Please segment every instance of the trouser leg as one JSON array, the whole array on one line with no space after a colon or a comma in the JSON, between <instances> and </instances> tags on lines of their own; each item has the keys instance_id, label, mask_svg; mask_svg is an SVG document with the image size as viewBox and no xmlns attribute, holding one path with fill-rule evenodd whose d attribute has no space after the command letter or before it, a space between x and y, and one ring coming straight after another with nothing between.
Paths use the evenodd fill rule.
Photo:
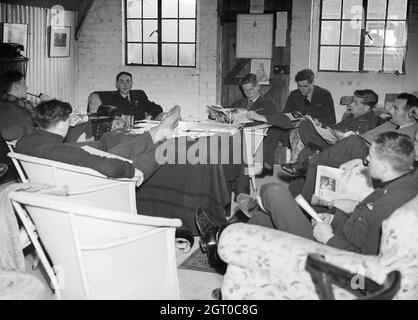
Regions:
<instances>
[{"instance_id":1,"label":"trouser leg","mask_svg":"<svg viewBox=\"0 0 418 320\"><path fill-rule=\"evenodd\" d=\"M290 193L287 188L279 184L267 184L262 186L260 191L260 195L264 207L268 213L267 217L269 217L273 226L277 229L310 239L314 240L312 226L309 220L299 207ZM263 218L258 217L259 221L267 221L264 216ZM249 222L257 222L257 220L251 218Z\"/></svg>"},{"instance_id":2,"label":"trouser leg","mask_svg":"<svg viewBox=\"0 0 418 320\"><path fill-rule=\"evenodd\" d=\"M299 134L301 139L305 146L310 146L310 142L311 143L317 146L322 150L327 149L330 145L330 144L318 134L314 126L311 121L307 120L305 120L300 123L299 128Z\"/></svg>"},{"instance_id":3,"label":"trouser leg","mask_svg":"<svg viewBox=\"0 0 418 320\"><path fill-rule=\"evenodd\" d=\"M283 145L288 146L289 144L289 130L285 130L275 127L270 127L266 135L263 140L263 161L269 168L273 168L274 164L274 156L279 140Z\"/></svg>"}]
</instances>

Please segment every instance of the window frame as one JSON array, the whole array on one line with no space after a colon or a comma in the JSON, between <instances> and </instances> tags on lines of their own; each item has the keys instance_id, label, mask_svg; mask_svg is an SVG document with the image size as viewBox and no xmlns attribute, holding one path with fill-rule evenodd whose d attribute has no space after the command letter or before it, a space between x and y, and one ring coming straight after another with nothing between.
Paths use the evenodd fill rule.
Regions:
<instances>
[{"instance_id":1,"label":"window frame","mask_svg":"<svg viewBox=\"0 0 418 320\"><path fill-rule=\"evenodd\" d=\"M124 14L123 18L124 22L124 48L125 52L124 57L124 65L129 66L140 66L161 67L184 68L196 68L197 64L197 25L198 19L197 15L198 9L198 0L195 0L195 18L179 18L179 12L180 8L178 0L177 13L177 18L162 18L162 0L157 0L157 18L128 18L127 5L128 0L123 0L124 10ZM142 36L142 41L128 41L128 21L141 21L141 31L143 34L143 24L144 20L157 20L157 42L145 42ZM141 44L142 56L142 62L143 60L143 44L157 44L157 64L133 63L128 63L128 45L132 43L135 44ZM163 20L177 20L177 42L172 42L162 41L162 24ZM194 33L195 35L194 42L180 42L180 20L189 20L195 22L195 28ZM168 65L162 64L162 44L177 44L177 65ZM194 44L195 47L194 52L194 65L179 65L180 58L179 49L181 44ZM141 1L141 15L143 15L143 1Z\"/></svg>"},{"instance_id":2,"label":"window frame","mask_svg":"<svg viewBox=\"0 0 418 320\"><path fill-rule=\"evenodd\" d=\"M407 0L407 7L405 19L388 19L389 0L386 0L385 19L367 19L368 7L368 0L362 0L363 15L360 21L361 25L360 37L360 41L359 45L342 45L341 43L343 23L345 21L350 21L353 19L343 19L344 7L344 0L341 0L341 15L340 19L322 19L323 3L326 0L320 0L318 42L318 51L317 66L319 72L357 73L374 73L389 74L398 73L395 71L384 71L385 56L384 52L386 48L394 46L386 46L385 40L386 40L386 31L388 21L405 21L405 32L406 38L404 47L396 47L399 48L404 48L404 55L402 65L402 70L398 70L399 75L406 75L406 60L408 48L408 39L409 23L411 8L411 1ZM385 23L384 30L384 35L382 47L383 53L381 66L384 70L364 70L365 48L372 47L366 45L366 29L368 21L382 21ZM339 45L325 45L321 44L322 26L322 21L336 21L340 22ZM354 71L346 70L340 70L341 66L341 47L352 47L359 48L359 70ZM333 70L321 69L321 47L338 47L338 70Z\"/></svg>"}]
</instances>

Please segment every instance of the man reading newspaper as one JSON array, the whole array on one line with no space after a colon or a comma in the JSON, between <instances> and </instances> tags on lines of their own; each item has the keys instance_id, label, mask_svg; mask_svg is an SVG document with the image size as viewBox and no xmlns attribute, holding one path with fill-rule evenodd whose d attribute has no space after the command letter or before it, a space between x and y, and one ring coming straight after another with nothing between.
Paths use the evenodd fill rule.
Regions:
<instances>
[{"instance_id":1,"label":"man reading newspaper","mask_svg":"<svg viewBox=\"0 0 418 320\"><path fill-rule=\"evenodd\" d=\"M413 170L414 156L418 158L418 150L414 150L414 146L410 137L394 132L386 132L377 136L372 143L369 153L364 162L372 178L380 181L380 185L353 208L345 211L337 208L336 200L328 213L319 214L323 222L312 222L299 207L295 200L286 187L280 184L266 184L261 187L259 199L263 210L253 210L248 223L255 224L277 229L310 239L341 249L365 254L374 255L378 254L379 248L382 222L386 219L398 208L416 196L418 189L418 176L417 171ZM332 189L333 182L329 181L327 182ZM202 221L196 221L203 225ZM202 234L202 240L206 236Z\"/></svg>"}]
</instances>

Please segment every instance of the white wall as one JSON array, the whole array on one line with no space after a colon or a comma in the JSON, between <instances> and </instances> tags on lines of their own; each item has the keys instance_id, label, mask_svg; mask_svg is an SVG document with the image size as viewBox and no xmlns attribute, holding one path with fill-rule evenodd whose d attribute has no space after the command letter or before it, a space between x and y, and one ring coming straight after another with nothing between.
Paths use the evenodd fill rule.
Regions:
<instances>
[{"instance_id":1,"label":"white wall","mask_svg":"<svg viewBox=\"0 0 418 320\"><path fill-rule=\"evenodd\" d=\"M317 72L318 50L319 14L319 0L293 0L293 9L291 61L291 76L290 90L295 89L294 75L301 69L309 67L316 72L316 83L321 86L330 90L333 96L335 103L338 104L340 97L346 95L351 95L354 90L368 88L375 90L379 96L379 104L384 105L384 97L386 93L414 92L418 90L418 27L416 23L411 23L409 27L408 42L408 49L406 65L406 74L398 76L391 74L380 74L375 72L359 73ZM344 108L337 108L338 115L341 116Z\"/></svg>"},{"instance_id":2,"label":"white wall","mask_svg":"<svg viewBox=\"0 0 418 320\"><path fill-rule=\"evenodd\" d=\"M64 19L64 25L71 28L70 57L48 58L48 28L50 24L50 9L27 6L23 6L0 3L0 22L21 23L28 24L28 44L24 46L29 59L26 79L29 92L37 94L41 92L68 102L77 107L77 69L78 49L77 44L74 39L76 13L65 10ZM36 100L32 102L40 102Z\"/></svg>"},{"instance_id":3,"label":"white wall","mask_svg":"<svg viewBox=\"0 0 418 320\"><path fill-rule=\"evenodd\" d=\"M80 94L79 99L80 106L86 106L89 93L96 90L114 90L115 77L120 71L125 70L133 74L134 89L141 89L145 91L149 99L161 105L166 110L176 104L182 105L182 115L184 119L203 119L207 117L206 104L212 104L216 102L216 83L217 1L211 0L198 0L197 55L196 68L155 67L125 66L123 60L124 54L122 12L122 0L95 0L87 15L82 27L78 42L79 48L78 86Z\"/></svg>"}]
</instances>

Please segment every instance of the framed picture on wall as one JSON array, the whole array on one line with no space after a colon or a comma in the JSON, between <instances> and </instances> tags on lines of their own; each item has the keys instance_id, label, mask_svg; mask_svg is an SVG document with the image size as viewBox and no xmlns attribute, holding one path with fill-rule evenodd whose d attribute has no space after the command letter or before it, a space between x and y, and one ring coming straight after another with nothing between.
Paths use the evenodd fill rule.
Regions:
<instances>
[{"instance_id":1,"label":"framed picture on wall","mask_svg":"<svg viewBox=\"0 0 418 320\"><path fill-rule=\"evenodd\" d=\"M260 85L269 85L270 72L271 64L271 60L269 59L252 59L251 62L251 73L256 74L257 78L258 81Z\"/></svg>"},{"instance_id":2,"label":"framed picture on wall","mask_svg":"<svg viewBox=\"0 0 418 320\"><path fill-rule=\"evenodd\" d=\"M28 26L27 24L13 23L2 23L1 26L1 39L3 43L17 43L23 45L24 49L25 50L21 52L21 55L26 56L27 48L27 34Z\"/></svg>"},{"instance_id":3,"label":"framed picture on wall","mask_svg":"<svg viewBox=\"0 0 418 320\"><path fill-rule=\"evenodd\" d=\"M54 57L69 57L70 55L71 31L71 27L53 26L49 26L49 57L53 58Z\"/></svg>"},{"instance_id":4,"label":"framed picture on wall","mask_svg":"<svg viewBox=\"0 0 418 320\"><path fill-rule=\"evenodd\" d=\"M259 58L272 59L273 24L273 14L238 14L237 19L237 43L236 58Z\"/></svg>"}]
</instances>

